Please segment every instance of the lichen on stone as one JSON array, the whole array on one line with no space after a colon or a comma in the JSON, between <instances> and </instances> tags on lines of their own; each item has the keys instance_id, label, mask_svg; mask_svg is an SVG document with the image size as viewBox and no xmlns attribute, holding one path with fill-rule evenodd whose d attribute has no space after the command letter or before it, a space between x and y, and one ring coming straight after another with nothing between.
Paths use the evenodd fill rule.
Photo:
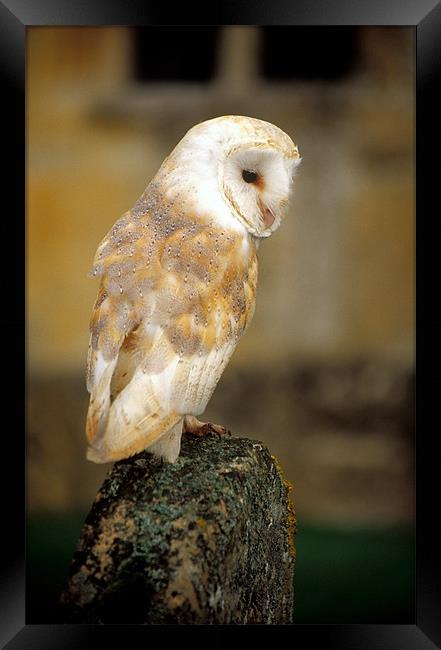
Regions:
<instances>
[{"instance_id":1,"label":"lichen on stone","mask_svg":"<svg viewBox=\"0 0 441 650\"><path fill-rule=\"evenodd\" d=\"M261 442L235 438L215 439L184 436L181 454L175 465L164 463L145 452L115 464L103 484L88 516L72 563L68 583L62 597L66 622L195 623L287 623L292 621L295 515L290 495L291 487L284 477L277 462Z\"/></svg>"}]
</instances>

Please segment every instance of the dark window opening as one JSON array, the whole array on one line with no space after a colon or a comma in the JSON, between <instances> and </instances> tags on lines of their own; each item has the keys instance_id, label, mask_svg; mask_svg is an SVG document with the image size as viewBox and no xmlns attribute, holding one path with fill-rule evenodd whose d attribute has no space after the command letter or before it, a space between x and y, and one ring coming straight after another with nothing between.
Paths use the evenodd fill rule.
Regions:
<instances>
[{"instance_id":1,"label":"dark window opening","mask_svg":"<svg viewBox=\"0 0 441 650\"><path fill-rule=\"evenodd\" d=\"M351 27L314 27L263 27L261 37L261 69L264 77L271 80L289 80L294 79L317 80L335 80L343 77L352 72L357 63L358 49L358 29Z\"/></svg>"},{"instance_id":2,"label":"dark window opening","mask_svg":"<svg viewBox=\"0 0 441 650\"><path fill-rule=\"evenodd\" d=\"M211 80L215 73L216 54L219 32L219 27L170 27L141 27L133 29L134 49L134 75L136 80L146 82L162 82L182 81L205 82Z\"/></svg>"}]
</instances>

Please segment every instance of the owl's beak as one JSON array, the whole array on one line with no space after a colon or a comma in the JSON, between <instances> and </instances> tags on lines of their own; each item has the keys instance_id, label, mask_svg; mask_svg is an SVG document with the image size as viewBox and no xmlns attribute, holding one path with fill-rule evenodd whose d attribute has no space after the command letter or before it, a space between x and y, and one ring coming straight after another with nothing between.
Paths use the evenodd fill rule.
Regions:
<instances>
[{"instance_id":1,"label":"owl's beak","mask_svg":"<svg viewBox=\"0 0 441 650\"><path fill-rule=\"evenodd\" d=\"M262 218L264 224L266 229L270 228L273 224L275 220L275 216L274 214L263 201L259 199L258 201L258 205Z\"/></svg>"}]
</instances>

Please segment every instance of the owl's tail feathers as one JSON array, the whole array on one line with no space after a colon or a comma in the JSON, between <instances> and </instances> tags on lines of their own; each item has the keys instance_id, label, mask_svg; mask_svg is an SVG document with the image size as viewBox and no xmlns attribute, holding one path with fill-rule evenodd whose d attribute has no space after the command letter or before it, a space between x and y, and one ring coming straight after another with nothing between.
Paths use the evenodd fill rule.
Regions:
<instances>
[{"instance_id":1,"label":"owl's tail feathers","mask_svg":"<svg viewBox=\"0 0 441 650\"><path fill-rule=\"evenodd\" d=\"M101 418L98 434L89 439L90 446L87 452L87 458L95 463L107 463L127 458L154 445L151 452L174 463L178 455L183 423L183 415L170 408L164 387L155 376L151 376L138 369L129 382L118 394L110 404L106 416Z\"/></svg>"},{"instance_id":2,"label":"owl's tail feathers","mask_svg":"<svg viewBox=\"0 0 441 650\"><path fill-rule=\"evenodd\" d=\"M86 455L87 460L99 464L109 462L102 454L99 450L95 448L90 446L87 450Z\"/></svg>"},{"instance_id":3,"label":"owl's tail feathers","mask_svg":"<svg viewBox=\"0 0 441 650\"><path fill-rule=\"evenodd\" d=\"M117 358L105 364L102 362L103 368L99 368L99 374L94 385L88 380L88 389L91 394L90 399L86 422L86 434L88 442L91 444L102 436L105 430L108 420L110 405L110 384L116 363Z\"/></svg>"},{"instance_id":4,"label":"owl's tail feathers","mask_svg":"<svg viewBox=\"0 0 441 650\"><path fill-rule=\"evenodd\" d=\"M179 454L183 420L183 416L173 412L160 418L156 413L150 414L141 420L133 427L123 429L118 440L107 439L106 433L98 442L88 447L86 456L88 460L97 463L113 462L130 457L146 449L170 462L174 462Z\"/></svg>"}]
</instances>

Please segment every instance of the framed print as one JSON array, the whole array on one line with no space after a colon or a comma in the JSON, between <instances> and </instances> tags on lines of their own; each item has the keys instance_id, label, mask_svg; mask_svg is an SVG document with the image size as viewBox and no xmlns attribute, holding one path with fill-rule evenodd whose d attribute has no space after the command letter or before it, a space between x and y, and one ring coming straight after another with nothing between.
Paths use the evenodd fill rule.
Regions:
<instances>
[{"instance_id":1,"label":"framed print","mask_svg":"<svg viewBox=\"0 0 441 650\"><path fill-rule=\"evenodd\" d=\"M3 266L25 281L25 431L9 416L3 473L4 541L0 587L1 642L6 648L70 647L143 637L150 623L165 633L240 634L245 623L278 629L295 643L309 642L339 648L441 648L441 588L436 581L439 543L425 506L436 492L435 441L417 430L415 414L415 318L416 214L431 214L437 167L426 162L438 131L441 7L433 0L417 3L274 2L271 6L231 2L201 8L180 6L174 10L143 2L82 3L10 1L0 2L0 57L4 94L6 215L14 215L3 232L26 254L23 276L15 256ZM3 324L7 368L20 368L12 335L21 331L19 291L5 278L8 309ZM18 401L20 373L7 373L5 405ZM137 427L152 420L141 438ZM204 394L194 406L189 393Z\"/></svg>"}]
</instances>

